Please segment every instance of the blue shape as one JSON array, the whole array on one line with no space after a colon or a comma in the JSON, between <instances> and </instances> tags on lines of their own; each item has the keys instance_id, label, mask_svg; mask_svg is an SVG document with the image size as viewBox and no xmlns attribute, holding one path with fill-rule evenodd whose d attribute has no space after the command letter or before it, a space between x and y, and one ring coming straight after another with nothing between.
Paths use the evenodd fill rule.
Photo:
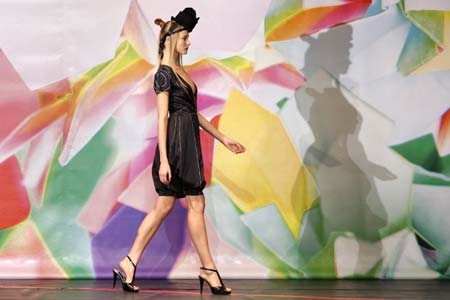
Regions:
<instances>
[{"instance_id":1,"label":"blue shape","mask_svg":"<svg viewBox=\"0 0 450 300\"><path fill-rule=\"evenodd\" d=\"M112 274L112 268L117 268L119 261L125 257L128 253L136 236L139 225L146 215L146 214L133 208L121 204L104 225L101 231L92 238L92 254L96 278L111 278ZM136 278L167 278L177 259L182 249L186 235L187 221L186 211L177 200L173 209L169 215L164 221L145 250L138 265L136 273Z\"/></svg>"}]
</instances>

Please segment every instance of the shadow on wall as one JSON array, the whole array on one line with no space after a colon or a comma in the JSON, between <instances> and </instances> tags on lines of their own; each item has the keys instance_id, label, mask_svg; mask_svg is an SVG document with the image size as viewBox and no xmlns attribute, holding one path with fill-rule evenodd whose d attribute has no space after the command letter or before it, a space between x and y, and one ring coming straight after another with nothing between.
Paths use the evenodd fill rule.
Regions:
<instances>
[{"instance_id":1,"label":"shadow on wall","mask_svg":"<svg viewBox=\"0 0 450 300\"><path fill-rule=\"evenodd\" d=\"M324 244L329 240L331 234L335 232L351 232L359 239L371 242L381 240L380 230L387 225L387 213L380 199L375 183L374 177L384 180L392 180L397 178L385 168L369 161L366 154L362 143L358 138L363 120L362 116L343 94L336 80L329 73L333 74L338 78L346 73L350 64L349 53L352 46L352 27L343 25L326 32L319 34L317 38L309 37L302 38L310 44L305 56L305 65L303 71L307 79L307 83L303 88L296 92L296 103L300 113L307 121L314 136L314 142L307 148L304 159L305 164L315 178L319 194L318 201L321 219L321 226L320 238ZM367 255L380 257L382 249L379 243L373 245L370 254L359 251L355 274L367 273L367 263L363 262Z\"/></svg>"}]
</instances>

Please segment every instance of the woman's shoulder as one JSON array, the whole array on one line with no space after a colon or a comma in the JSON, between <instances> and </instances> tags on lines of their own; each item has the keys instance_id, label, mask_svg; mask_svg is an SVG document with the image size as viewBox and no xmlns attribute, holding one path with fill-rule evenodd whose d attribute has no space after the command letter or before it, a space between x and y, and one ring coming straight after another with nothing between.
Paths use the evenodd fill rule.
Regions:
<instances>
[{"instance_id":1,"label":"woman's shoulder","mask_svg":"<svg viewBox=\"0 0 450 300\"><path fill-rule=\"evenodd\" d=\"M170 90L172 75L170 67L165 65L160 65L157 70L154 76L154 89L157 94L160 92Z\"/></svg>"},{"instance_id":2,"label":"woman's shoulder","mask_svg":"<svg viewBox=\"0 0 450 300\"><path fill-rule=\"evenodd\" d=\"M157 72L171 73L171 67L167 65L162 64L160 65L159 66L156 72L159 73Z\"/></svg>"},{"instance_id":3,"label":"woman's shoulder","mask_svg":"<svg viewBox=\"0 0 450 300\"><path fill-rule=\"evenodd\" d=\"M167 65L160 65L156 71L154 77L155 75L155 79L158 78L164 78L165 80L169 79L172 80L174 76L173 77L173 73L171 67Z\"/></svg>"}]
</instances>

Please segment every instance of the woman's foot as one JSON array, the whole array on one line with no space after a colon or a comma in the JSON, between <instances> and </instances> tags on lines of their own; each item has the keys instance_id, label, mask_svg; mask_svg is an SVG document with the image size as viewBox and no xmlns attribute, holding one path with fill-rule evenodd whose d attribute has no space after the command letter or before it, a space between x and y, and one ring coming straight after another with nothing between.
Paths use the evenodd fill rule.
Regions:
<instances>
[{"instance_id":1,"label":"woman's foot","mask_svg":"<svg viewBox=\"0 0 450 300\"><path fill-rule=\"evenodd\" d=\"M217 273L216 272L203 269L201 269L200 274L199 276L208 281L211 287L219 287L222 285ZM230 293L232 289L227 287L226 286L226 290ZM212 269L216 269L216 267L214 266L212 267L206 267L204 268Z\"/></svg>"},{"instance_id":2,"label":"woman's foot","mask_svg":"<svg viewBox=\"0 0 450 300\"><path fill-rule=\"evenodd\" d=\"M133 275L134 277L134 267L131 261L126 257L120 261L119 264L120 268L124 271L127 283L132 283L134 280ZM134 284L134 289L139 291L139 287L135 285Z\"/></svg>"}]
</instances>

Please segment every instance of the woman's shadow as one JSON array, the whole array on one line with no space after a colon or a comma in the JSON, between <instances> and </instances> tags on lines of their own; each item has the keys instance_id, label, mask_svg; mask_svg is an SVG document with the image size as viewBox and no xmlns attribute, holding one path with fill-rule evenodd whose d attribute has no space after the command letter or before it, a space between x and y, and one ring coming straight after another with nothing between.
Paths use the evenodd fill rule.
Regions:
<instances>
[{"instance_id":1,"label":"woman's shadow","mask_svg":"<svg viewBox=\"0 0 450 300\"><path fill-rule=\"evenodd\" d=\"M303 71L311 83L296 93L296 103L300 113L308 122L314 137L314 142L307 148L304 158L304 163L315 179L319 195L318 199L321 218L321 239L325 244L329 239L331 234L339 232L351 232L357 239L372 242L382 239L380 232L387 224L387 213L380 198L375 182L375 177L384 180L392 180L396 178L389 170L370 161L367 156L362 143L358 138L363 120L362 116L343 94L336 80L329 73L333 74L337 78L346 73L350 64L349 54L352 40L352 27L344 25L333 30L322 33L316 38L309 37L304 38L310 45L305 55L305 66ZM363 251L361 243L358 248L358 260L353 274L363 275L367 273L368 267L374 264L375 257L381 257L382 250L380 243L374 243Z\"/></svg>"}]
</instances>

